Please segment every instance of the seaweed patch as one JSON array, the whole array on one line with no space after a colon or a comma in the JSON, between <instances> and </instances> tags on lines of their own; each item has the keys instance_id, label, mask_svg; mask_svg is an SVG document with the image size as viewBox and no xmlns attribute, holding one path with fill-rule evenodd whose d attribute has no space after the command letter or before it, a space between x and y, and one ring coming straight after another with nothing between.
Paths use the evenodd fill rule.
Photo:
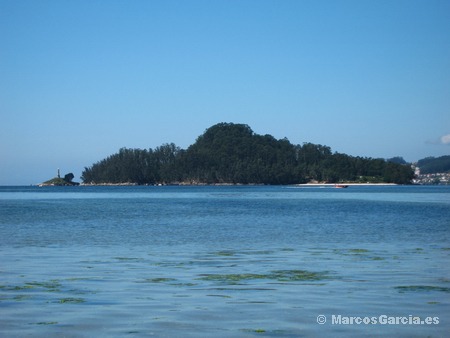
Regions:
<instances>
[{"instance_id":1,"label":"seaweed patch","mask_svg":"<svg viewBox=\"0 0 450 338\"><path fill-rule=\"evenodd\" d=\"M142 282L157 283L162 283L176 281L176 279L172 278L160 277L156 277L158 278L152 278L146 279Z\"/></svg>"},{"instance_id":2,"label":"seaweed patch","mask_svg":"<svg viewBox=\"0 0 450 338\"><path fill-rule=\"evenodd\" d=\"M433 286L427 285L412 285L408 286L397 286L394 288L400 291L398 292L429 292L434 291L450 293L450 288L448 287Z\"/></svg>"},{"instance_id":3,"label":"seaweed patch","mask_svg":"<svg viewBox=\"0 0 450 338\"><path fill-rule=\"evenodd\" d=\"M74 304L83 303L86 301L82 298L74 298L68 297L70 298L63 298L59 299L59 303L62 304L69 303Z\"/></svg>"},{"instance_id":4,"label":"seaweed patch","mask_svg":"<svg viewBox=\"0 0 450 338\"><path fill-rule=\"evenodd\" d=\"M318 281L331 278L327 272L315 272L304 270L276 270L266 274L255 274L251 273L237 274L212 274L202 275L198 280L212 281L228 283L237 283L249 280L275 280L281 282L308 281Z\"/></svg>"},{"instance_id":5,"label":"seaweed patch","mask_svg":"<svg viewBox=\"0 0 450 338\"><path fill-rule=\"evenodd\" d=\"M49 280L51 281L43 282L29 282L25 283L25 286L30 288L37 287L45 289L49 292L56 292L60 291L61 283L58 281L60 280Z\"/></svg>"}]
</instances>

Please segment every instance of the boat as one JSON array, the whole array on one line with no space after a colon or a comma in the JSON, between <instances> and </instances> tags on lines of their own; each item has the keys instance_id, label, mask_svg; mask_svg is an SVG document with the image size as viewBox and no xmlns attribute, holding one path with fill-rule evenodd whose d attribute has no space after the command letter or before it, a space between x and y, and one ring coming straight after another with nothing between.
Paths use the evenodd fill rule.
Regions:
<instances>
[{"instance_id":1,"label":"boat","mask_svg":"<svg viewBox=\"0 0 450 338\"><path fill-rule=\"evenodd\" d=\"M339 184L335 184L335 186L333 187L338 188L348 188L348 185Z\"/></svg>"}]
</instances>

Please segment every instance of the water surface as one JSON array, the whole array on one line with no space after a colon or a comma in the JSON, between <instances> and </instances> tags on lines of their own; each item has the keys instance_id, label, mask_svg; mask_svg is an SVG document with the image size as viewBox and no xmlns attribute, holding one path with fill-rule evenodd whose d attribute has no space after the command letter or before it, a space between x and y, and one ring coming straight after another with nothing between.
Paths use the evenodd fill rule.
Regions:
<instances>
[{"instance_id":1,"label":"water surface","mask_svg":"<svg viewBox=\"0 0 450 338\"><path fill-rule=\"evenodd\" d=\"M446 187L399 186L332 188L241 186L231 187L81 187L0 187L0 332L4 336L47 336L88 337L92 336L231 337L297 337L358 336L445 337L450 329L448 315L450 308L450 189ZM332 325L332 315L369 317L400 316L439 317L439 323L426 325ZM328 321L321 326L316 322L319 315L325 315Z\"/></svg>"}]
</instances>

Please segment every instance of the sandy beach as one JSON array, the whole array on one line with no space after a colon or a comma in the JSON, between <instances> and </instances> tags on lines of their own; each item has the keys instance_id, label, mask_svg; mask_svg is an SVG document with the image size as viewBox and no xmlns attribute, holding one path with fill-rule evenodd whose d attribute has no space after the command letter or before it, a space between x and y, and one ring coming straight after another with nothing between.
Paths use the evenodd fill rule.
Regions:
<instances>
[{"instance_id":1,"label":"sandy beach","mask_svg":"<svg viewBox=\"0 0 450 338\"><path fill-rule=\"evenodd\" d=\"M392 183L306 183L304 184L298 184L295 186L306 187L310 186L312 187L316 186L333 187L337 185L344 186L395 186L398 184Z\"/></svg>"}]
</instances>

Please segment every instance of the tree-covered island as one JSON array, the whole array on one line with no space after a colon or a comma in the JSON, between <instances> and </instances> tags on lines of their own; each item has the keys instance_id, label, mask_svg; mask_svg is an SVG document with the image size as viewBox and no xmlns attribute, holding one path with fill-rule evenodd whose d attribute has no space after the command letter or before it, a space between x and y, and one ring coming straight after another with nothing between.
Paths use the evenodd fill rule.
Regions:
<instances>
[{"instance_id":1,"label":"tree-covered island","mask_svg":"<svg viewBox=\"0 0 450 338\"><path fill-rule=\"evenodd\" d=\"M254 133L247 124L220 123L208 128L188 149L182 149L174 144L164 144L154 149L133 149L123 148L116 153L84 169L81 178L84 184L118 184L129 183L142 185L147 184L271 184L275 185L308 183L312 181L332 183L344 182L365 183L386 183L409 184L414 177L414 173L409 165L379 159L356 157L331 151L330 147L309 143L294 145L286 138L277 140L272 135L261 135Z\"/></svg>"}]
</instances>

